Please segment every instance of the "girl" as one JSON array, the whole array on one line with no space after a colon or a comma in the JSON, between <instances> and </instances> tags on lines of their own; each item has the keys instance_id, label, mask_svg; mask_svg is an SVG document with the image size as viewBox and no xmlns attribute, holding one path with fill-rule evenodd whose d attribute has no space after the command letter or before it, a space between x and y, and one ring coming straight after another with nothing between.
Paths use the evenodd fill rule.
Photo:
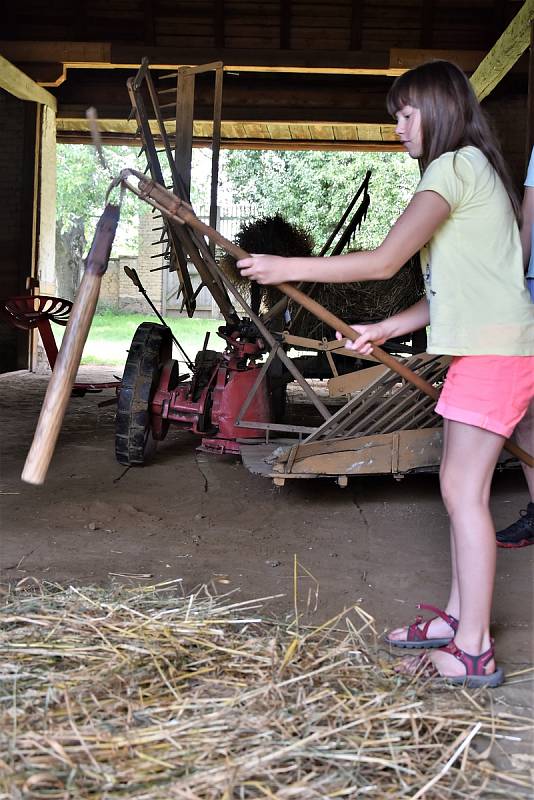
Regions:
<instances>
[{"instance_id":1,"label":"girl","mask_svg":"<svg viewBox=\"0 0 534 800\"><path fill-rule=\"evenodd\" d=\"M343 282L390 278L415 252L420 251L427 296L406 310L377 324L352 326L361 336L347 347L368 355L371 346L430 324L428 352L452 355L452 362L436 409L444 418L443 450L440 474L441 493L450 518L452 578L449 600L437 617L423 624L420 616L412 625L389 632L388 643L402 647L435 648L427 658L435 673L457 684L496 686L504 680L502 670L496 666L489 630L496 557L495 531L488 508L491 477L504 442L523 415L534 393L534 312L525 284L518 224L520 208L498 146L467 78L459 68L446 61L433 61L409 71L395 81L387 97L388 108L397 120L396 133L412 158L419 158L424 172L413 198L378 249L327 258L284 258L258 254L237 263L243 275L265 284L293 281ZM405 670L418 670L419 660L410 660Z\"/></svg>"}]
</instances>

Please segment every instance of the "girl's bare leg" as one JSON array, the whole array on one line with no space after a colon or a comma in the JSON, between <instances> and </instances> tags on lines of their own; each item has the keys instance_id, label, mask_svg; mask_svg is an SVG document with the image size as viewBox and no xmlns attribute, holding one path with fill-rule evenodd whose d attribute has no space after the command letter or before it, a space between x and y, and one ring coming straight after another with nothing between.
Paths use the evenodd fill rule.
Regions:
<instances>
[{"instance_id":1,"label":"girl's bare leg","mask_svg":"<svg viewBox=\"0 0 534 800\"><path fill-rule=\"evenodd\" d=\"M451 564L451 583L449 599L444 609L447 613L458 619L460 615L459 596L458 575L456 561L456 555L453 532L451 525L450 540ZM453 635L453 630L446 622L437 616L431 623L426 634L430 638L441 638ZM406 641L408 632L408 626L404 626L393 630L388 633L388 638L400 641ZM444 419L444 426L442 456L441 463L445 463L447 452L447 432L448 420ZM433 598L428 598L428 602L435 604Z\"/></svg>"},{"instance_id":2,"label":"girl's bare leg","mask_svg":"<svg viewBox=\"0 0 534 800\"><path fill-rule=\"evenodd\" d=\"M457 647L476 656L490 647L489 627L495 570L496 553L495 532L489 509L490 486L495 466L504 442L504 437L480 428L448 420L445 431L446 445L440 473L442 496L450 518L457 578L457 590L453 579L450 604L458 603L460 623L455 639ZM461 675L465 673L464 667L450 653L436 652L429 655L442 675ZM495 668L491 661L488 666L489 673Z\"/></svg>"}]
</instances>

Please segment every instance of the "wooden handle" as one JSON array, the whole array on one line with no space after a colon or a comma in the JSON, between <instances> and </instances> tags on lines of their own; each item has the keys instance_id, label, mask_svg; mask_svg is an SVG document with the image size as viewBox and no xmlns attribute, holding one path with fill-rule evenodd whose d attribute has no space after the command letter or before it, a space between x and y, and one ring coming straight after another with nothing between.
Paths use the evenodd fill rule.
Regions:
<instances>
[{"instance_id":1,"label":"wooden handle","mask_svg":"<svg viewBox=\"0 0 534 800\"><path fill-rule=\"evenodd\" d=\"M48 385L33 441L29 451L21 477L26 482L38 485L43 484L51 460L79 365L81 357L97 304L102 276L106 270L120 214L120 206L107 204L97 224L92 244L85 262L85 270L78 292L71 310L67 326L50 381Z\"/></svg>"},{"instance_id":2,"label":"wooden handle","mask_svg":"<svg viewBox=\"0 0 534 800\"><path fill-rule=\"evenodd\" d=\"M101 280L101 276L85 272L73 306L51 378L48 385L32 444L28 453L21 477L23 481L39 486L44 482L60 430L80 361L98 299Z\"/></svg>"},{"instance_id":3,"label":"wooden handle","mask_svg":"<svg viewBox=\"0 0 534 800\"><path fill-rule=\"evenodd\" d=\"M190 205L182 201L173 194L152 180L141 178L138 183L143 197L153 199L162 212L172 217L177 221L188 225L222 248L236 259L249 258L250 254L224 237L216 230L199 220ZM335 330L339 331L351 341L355 341L359 335L347 324L290 283L276 284L278 289L293 299ZM372 355L380 362L414 385L428 396L435 400L439 397L439 391L431 384L422 378L396 359L385 352L378 345L373 345ZM530 467L534 467L534 457L510 440L506 440L505 449Z\"/></svg>"}]
</instances>

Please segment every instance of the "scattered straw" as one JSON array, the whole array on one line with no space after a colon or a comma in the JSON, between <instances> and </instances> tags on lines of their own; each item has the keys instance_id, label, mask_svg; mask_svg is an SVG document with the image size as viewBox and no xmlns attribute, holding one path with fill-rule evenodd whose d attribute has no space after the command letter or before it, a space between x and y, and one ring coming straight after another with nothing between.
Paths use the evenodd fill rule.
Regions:
<instances>
[{"instance_id":1,"label":"scattered straw","mask_svg":"<svg viewBox=\"0 0 534 800\"><path fill-rule=\"evenodd\" d=\"M205 588L184 598L178 581L149 586L72 589L49 584L29 590L27 584L5 596L0 654L0 800L26 800L30 798L127 800L247 800L251 798L378 798L443 800L447 798L529 797L528 760L517 759L509 769L498 771L487 758L495 740L519 740L532 729L531 720L493 709L488 692L442 689L397 674L388 655L377 645L372 617L357 606L314 629L302 620L274 621L260 618L260 601L236 602L231 594L213 598Z\"/></svg>"}]
</instances>

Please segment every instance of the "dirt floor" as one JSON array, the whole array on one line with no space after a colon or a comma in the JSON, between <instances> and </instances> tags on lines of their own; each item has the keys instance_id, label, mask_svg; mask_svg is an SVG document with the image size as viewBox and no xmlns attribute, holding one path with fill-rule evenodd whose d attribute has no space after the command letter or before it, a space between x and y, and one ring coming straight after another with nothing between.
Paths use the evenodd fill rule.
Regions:
<instances>
[{"instance_id":1,"label":"dirt floor","mask_svg":"<svg viewBox=\"0 0 534 800\"><path fill-rule=\"evenodd\" d=\"M47 377L18 372L0 377L1 447L1 522L0 581L3 585L33 576L40 580L83 585L135 580L153 582L180 577L186 592L205 582L221 593L236 588L244 598L281 595L267 604L270 613L290 614L293 603L293 556L315 577L303 577L298 586L302 603L313 608L318 587L317 609L309 617L318 622L357 602L375 617L378 630L413 620L417 601L442 605L446 600L449 568L447 522L435 475L416 475L397 482L391 477L352 478L343 490L331 480L290 481L280 490L270 480L248 473L236 458L209 456L196 451L198 440L190 434L171 432L159 449L153 465L125 470L114 458L114 406L99 408L98 403L114 394L110 391L71 400L47 480L41 488L28 485L19 480L47 383ZM493 622L499 659L509 672L532 664L533 572L534 546L518 550L499 550ZM526 485L519 469L495 476L491 505L497 527L511 523L527 502ZM531 672L514 685L512 694L519 706L532 706ZM86 376L109 380L113 372L84 368Z\"/></svg>"}]
</instances>

